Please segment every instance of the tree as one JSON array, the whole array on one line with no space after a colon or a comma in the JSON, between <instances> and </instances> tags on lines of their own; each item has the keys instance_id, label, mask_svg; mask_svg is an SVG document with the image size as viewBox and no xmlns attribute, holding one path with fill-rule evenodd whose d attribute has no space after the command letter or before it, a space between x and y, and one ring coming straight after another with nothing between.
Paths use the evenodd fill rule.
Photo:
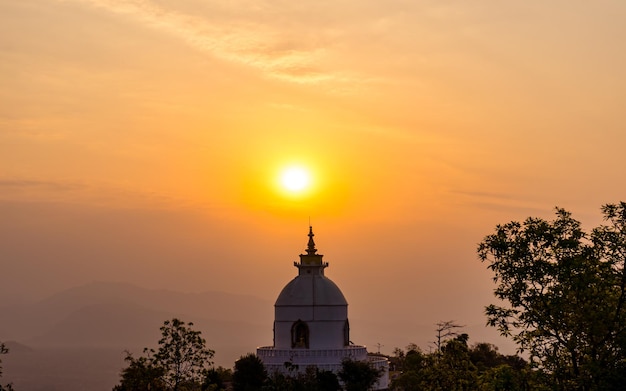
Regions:
<instances>
[{"instance_id":1,"label":"tree","mask_svg":"<svg viewBox=\"0 0 626 391\"><path fill-rule=\"evenodd\" d=\"M436 341L434 341L437 352L441 352L442 343L453 337L457 336L458 334L455 330L464 326L458 324L451 320L452 321L441 321L436 324Z\"/></svg>"},{"instance_id":2,"label":"tree","mask_svg":"<svg viewBox=\"0 0 626 391\"><path fill-rule=\"evenodd\" d=\"M6 354L10 351L9 350L4 343L0 342L0 355ZM11 385L10 383L3 387L1 383L0 385L0 391L13 391L12 383ZM2 361L0 358L0 377L2 377L2 367L1 365Z\"/></svg>"},{"instance_id":3,"label":"tree","mask_svg":"<svg viewBox=\"0 0 626 391\"><path fill-rule=\"evenodd\" d=\"M477 370L471 361L467 342L469 338L468 334L461 334L454 338L445 342L441 349L441 353L435 363L431 376L431 382L439 386L437 390L461 391L472 390L476 390L476 382Z\"/></svg>"},{"instance_id":4,"label":"tree","mask_svg":"<svg viewBox=\"0 0 626 391\"><path fill-rule=\"evenodd\" d=\"M426 385L426 378L427 369L434 364L434 354L424 354L414 343L406 347L408 348L406 353L401 349L397 348L393 350L395 355L390 361L395 365L395 370L399 372L393 379L390 388L393 390L427 390Z\"/></svg>"},{"instance_id":5,"label":"tree","mask_svg":"<svg viewBox=\"0 0 626 391\"><path fill-rule=\"evenodd\" d=\"M0 355L7 354L9 351L5 344L1 342L0 343ZM0 364L0 377L1 377L3 372L2 371L2 367ZM0 358L0 363L1 365L2 361Z\"/></svg>"},{"instance_id":6,"label":"tree","mask_svg":"<svg viewBox=\"0 0 626 391\"><path fill-rule=\"evenodd\" d=\"M346 391L365 391L370 389L376 382L381 375L381 372L374 368L367 361L359 361L346 359L342 363L342 368L338 374L339 379L343 382Z\"/></svg>"},{"instance_id":7,"label":"tree","mask_svg":"<svg viewBox=\"0 0 626 391\"><path fill-rule=\"evenodd\" d=\"M333 372L321 370L314 366L308 366L304 373L292 373L288 375L278 372L273 373L267 380L266 384L262 390L275 391L316 391L320 390L329 391L338 391L342 389L340 385L337 377Z\"/></svg>"},{"instance_id":8,"label":"tree","mask_svg":"<svg viewBox=\"0 0 626 391\"><path fill-rule=\"evenodd\" d=\"M129 363L128 367L122 370L120 384L114 387L113 391L141 391L145 390L172 391L200 391L212 364L213 350L206 348L206 343L200 332L192 329L193 323L186 323L178 319L166 320L160 329L163 337L158 341L159 348L156 352L152 349L144 348L144 356L135 359L128 351L125 360Z\"/></svg>"},{"instance_id":9,"label":"tree","mask_svg":"<svg viewBox=\"0 0 626 391\"><path fill-rule=\"evenodd\" d=\"M396 348L394 350L394 356L390 358L390 362L393 366L395 371L401 372L414 371L418 371L422 369L426 366L427 355L423 353L421 349L414 344L409 344L406 349L406 354L402 349Z\"/></svg>"},{"instance_id":10,"label":"tree","mask_svg":"<svg viewBox=\"0 0 626 391\"><path fill-rule=\"evenodd\" d=\"M455 391L476 390L476 368L470 360L469 349L467 345L468 334L461 334L455 338L447 340L442 343L441 350L428 354L422 353L419 349L410 350L406 353L403 365L403 372L392 381L391 390Z\"/></svg>"},{"instance_id":11,"label":"tree","mask_svg":"<svg viewBox=\"0 0 626 391\"><path fill-rule=\"evenodd\" d=\"M240 357L240 359L236 361L233 374L233 387L234 391L252 391L261 390L267 379L267 372L260 358L254 354L250 353Z\"/></svg>"},{"instance_id":12,"label":"tree","mask_svg":"<svg viewBox=\"0 0 626 391\"><path fill-rule=\"evenodd\" d=\"M473 345L469 351L469 358L477 369L478 379L478 389L482 391L497 391L504 390L511 391L542 390L541 386L541 382L537 382L534 375L536 373L530 369L527 362L522 358L516 355L503 355L498 352L498 348L494 345L482 342Z\"/></svg>"},{"instance_id":13,"label":"tree","mask_svg":"<svg viewBox=\"0 0 626 391\"><path fill-rule=\"evenodd\" d=\"M506 365L499 365L501 366L491 367L484 371L478 380L478 389L482 391L499 391L503 390L512 391L525 391L529 389L525 383L521 373ZM537 388L532 388L533 390L537 390Z\"/></svg>"},{"instance_id":14,"label":"tree","mask_svg":"<svg viewBox=\"0 0 626 391\"><path fill-rule=\"evenodd\" d=\"M520 356L505 356L499 353L496 346L486 343L478 343L469 348L467 344L469 338L467 334L461 334L442 343L441 351L435 351L431 353L424 353L417 348L410 350L405 354L401 349L397 349L395 360L399 360L398 365L401 369L401 373L394 377L390 389L400 391L418 390L427 391L468 390L501 391L505 390L512 391L540 390L532 377L526 362Z\"/></svg>"},{"instance_id":15,"label":"tree","mask_svg":"<svg viewBox=\"0 0 626 391\"><path fill-rule=\"evenodd\" d=\"M170 322L168 319L160 329L162 333L162 337L158 342L159 348L154 357L155 364L163 368L164 372L163 379L171 390L176 391L180 390L182 385L189 384L198 384L202 383L210 366L213 364L211 360L214 354L213 350L206 348L206 342L201 336L201 332L191 329L193 322L186 323L174 317Z\"/></svg>"},{"instance_id":16,"label":"tree","mask_svg":"<svg viewBox=\"0 0 626 391\"><path fill-rule=\"evenodd\" d=\"M164 372L164 368L157 366L151 356L135 358L128 351L125 360L129 363L128 367L122 370L120 385L114 386L113 391L167 391L168 389L163 379Z\"/></svg>"},{"instance_id":17,"label":"tree","mask_svg":"<svg viewBox=\"0 0 626 391\"><path fill-rule=\"evenodd\" d=\"M316 386L317 384L316 390L334 391L341 390L341 387L338 378L336 374L330 371L326 371L322 370L323 371L316 369Z\"/></svg>"},{"instance_id":18,"label":"tree","mask_svg":"<svg viewBox=\"0 0 626 391\"><path fill-rule=\"evenodd\" d=\"M502 363L501 355L500 355L496 346L489 343L482 342L473 345L469 352L470 359L480 372L490 368L496 367Z\"/></svg>"},{"instance_id":19,"label":"tree","mask_svg":"<svg viewBox=\"0 0 626 391\"><path fill-rule=\"evenodd\" d=\"M212 368L207 371L204 381L201 388L202 391L221 391L226 390L226 383L232 381L232 373L231 369L226 369L221 366L217 368Z\"/></svg>"},{"instance_id":20,"label":"tree","mask_svg":"<svg viewBox=\"0 0 626 391\"><path fill-rule=\"evenodd\" d=\"M512 337L521 350L529 353L532 364L551 377L554 388L558 390L603 390L622 389L626 368L626 275L624 269L626 254L626 203L604 205L601 210L608 224L594 228L589 234L582 230L580 222L572 218L570 212L556 208L556 218L550 222L540 218L529 218L522 223L514 222L497 226L494 234L485 237L478 247L479 258L494 272L495 295L501 302L487 306L486 311L489 325L497 327L502 335Z\"/></svg>"}]
</instances>

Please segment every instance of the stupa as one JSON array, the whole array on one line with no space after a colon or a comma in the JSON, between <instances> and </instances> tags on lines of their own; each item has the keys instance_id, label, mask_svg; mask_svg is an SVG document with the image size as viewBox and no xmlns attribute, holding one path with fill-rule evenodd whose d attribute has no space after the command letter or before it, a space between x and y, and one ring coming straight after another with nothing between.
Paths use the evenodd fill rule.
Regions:
<instances>
[{"instance_id":1,"label":"stupa","mask_svg":"<svg viewBox=\"0 0 626 391\"><path fill-rule=\"evenodd\" d=\"M337 373L341 370L343 360L349 359L368 362L375 368L381 371L382 375L373 389L378 390L388 389L389 369L388 360L383 356L369 355L365 346L353 344L350 340L350 327L348 319L348 304L343 294L337 285L324 275L324 269L330 265L322 260L323 255L317 254L312 227L309 227L308 242L306 253L300 255L300 262L294 262L294 266L298 268L298 275L283 288L275 303L274 338L273 346L266 346L257 348L257 355L263 362L269 373L278 372L288 375L303 373L309 367L313 366L321 370Z\"/></svg>"}]
</instances>

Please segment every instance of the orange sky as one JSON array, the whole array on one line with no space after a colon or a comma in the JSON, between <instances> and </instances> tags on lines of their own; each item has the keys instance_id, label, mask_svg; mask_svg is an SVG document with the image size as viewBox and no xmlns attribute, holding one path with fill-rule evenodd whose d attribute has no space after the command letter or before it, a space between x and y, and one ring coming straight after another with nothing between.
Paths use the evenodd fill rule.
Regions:
<instances>
[{"instance_id":1,"label":"orange sky","mask_svg":"<svg viewBox=\"0 0 626 391\"><path fill-rule=\"evenodd\" d=\"M450 318L479 329L485 323L482 308L492 299L490 275L475 257L476 244L498 224L532 215L549 217L556 205L570 210L589 227L599 223L599 205L624 199L626 68L626 6L623 1L572 2L568 1L342 1L58 0L0 1L0 249L0 297L36 297L92 280L113 280L174 289L240 291L272 299L297 271L290 265L304 249L309 216L316 231L318 248L331 264L327 274L345 291L353 318L380 318L388 324L427 325ZM280 169L291 162L309 166L316 178L310 196L294 201L278 191L274 182ZM367 344L424 343L428 336L402 335L392 341L360 341Z\"/></svg>"}]
</instances>

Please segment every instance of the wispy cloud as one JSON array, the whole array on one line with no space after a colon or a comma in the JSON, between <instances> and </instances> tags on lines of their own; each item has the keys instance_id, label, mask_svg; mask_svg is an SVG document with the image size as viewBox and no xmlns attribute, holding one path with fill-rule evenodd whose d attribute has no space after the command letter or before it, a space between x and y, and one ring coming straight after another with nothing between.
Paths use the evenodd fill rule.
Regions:
<instances>
[{"instance_id":1,"label":"wispy cloud","mask_svg":"<svg viewBox=\"0 0 626 391\"><path fill-rule=\"evenodd\" d=\"M34 201L57 202L74 202L90 190L89 186L79 182L61 181L14 177L0 178L0 200L7 201L11 201L30 202Z\"/></svg>"},{"instance_id":2,"label":"wispy cloud","mask_svg":"<svg viewBox=\"0 0 626 391\"><path fill-rule=\"evenodd\" d=\"M477 208L500 211L506 211L508 214L514 212L521 215L540 215L546 212L545 202L538 197L530 194L525 194L521 196L517 194L500 192L478 191L454 189L450 189L450 193L458 200L472 205Z\"/></svg>"},{"instance_id":3,"label":"wispy cloud","mask_svg":"<svg viewBox=\"0 0 626 391\"><path fill-rule=\"evenodd\" d=\"M214 212L221 210L230 210L231 205L204 200L200 201L152 190L134 189L122 184L101 181L96 183L77 180L68 180L64 179L54 180L13 176L15 177L0 177L0 202L49 203L64 203L128 209L146 208L151 209L180 209L191 208L195 210L210 210Z\"/></svg>"},{"instance_id":4,"label":"wispy cloud","mask_svg":"<svg viewBox=\"0 0 626 391\"><path fill-rule=\"evenodd\" d=\"M73 190L77 189L84 188L84 186L77 183L60 182L24 179L0 179L0 189L17 189L40 188L47 188L53 190Z\"/></svg>"},{"instance_id":5,"label":"wispy cloud","mask_svg":"<svg viewBox=\"0 0 626 391\"><path fill-rule=\"evenodd\" d=\"M160 5L148 0L60 0L85 3L119 14L128 16L141 23L177 37L193 47L224 60L253 67L262 71L267 76L295 83L350 82L355 79L348 75L322 68L318 64L322 64L325 50L323 37L315 37L310 39L289 37L276 26L259 22L253 19L229 18L228 16L216 17L200 13L181 12L165 5Z\"/></svg>"}]
</instances>

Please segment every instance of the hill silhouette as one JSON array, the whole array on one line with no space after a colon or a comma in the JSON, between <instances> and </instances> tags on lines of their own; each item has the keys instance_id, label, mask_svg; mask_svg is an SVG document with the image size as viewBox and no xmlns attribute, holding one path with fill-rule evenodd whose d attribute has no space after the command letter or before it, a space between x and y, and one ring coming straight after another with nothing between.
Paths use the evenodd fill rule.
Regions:
<instances>
[{"instance_id":1,"label":"hill silhouette","mask_svg":"<svg viewBox=\"0 0 626 391\"><path fill-rule=\"evenodd\" d=\"M11 305L0 308L3 318L0 327L0 341L9 341L20 348L11 351L5 358L5 380L14 382L17 389L24 391L43 389L84 389L84 380L91 377L90 389L110 390L117 380L117 375L123 364L124 350L140 353L142 347L156 347L163 321L175 317L194 323L194 329L201 331L210 348L216 350L215 364L229 367L241 355L266 342L273 318L271 302L251 296L217 292L185 293L166 290L152 290L125 283L94 282L65 290L34 303ZM97 360L98 365L82 367L85 362Z\"/></svg>"}]
</instances>

